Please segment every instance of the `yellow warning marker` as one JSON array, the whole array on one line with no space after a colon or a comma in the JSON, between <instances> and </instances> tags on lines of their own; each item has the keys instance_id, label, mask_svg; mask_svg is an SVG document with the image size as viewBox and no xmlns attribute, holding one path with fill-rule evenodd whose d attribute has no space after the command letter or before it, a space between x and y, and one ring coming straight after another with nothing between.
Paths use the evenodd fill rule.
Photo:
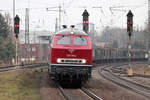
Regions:
<instances>
[{"instance_id":1,"label":"yellow warning marker","mask_svg":"<svg viewBox=\"0 0 150 100\"><path fill-rule=\"evenodd\" d=\"M129 77L133 76L133 70L130 66L127 70L127 73Z\"/></svg>"}]
</instances>

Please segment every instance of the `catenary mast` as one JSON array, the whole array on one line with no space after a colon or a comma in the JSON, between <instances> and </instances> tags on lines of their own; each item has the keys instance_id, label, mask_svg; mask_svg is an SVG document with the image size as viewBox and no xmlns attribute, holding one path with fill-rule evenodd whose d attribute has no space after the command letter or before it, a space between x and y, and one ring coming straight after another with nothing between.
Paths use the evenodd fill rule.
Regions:
<instances>
[{"instance_id":1,"label":"catenary mast","mask_svg":"<svg viewBox=\"0 0 150 100\"><path fill-rule=\"evenodd\" d=\"M148 0L148 35L147 42L148 40L147 48L150 52L150 0Z\"/></svg>"}]
</instances>

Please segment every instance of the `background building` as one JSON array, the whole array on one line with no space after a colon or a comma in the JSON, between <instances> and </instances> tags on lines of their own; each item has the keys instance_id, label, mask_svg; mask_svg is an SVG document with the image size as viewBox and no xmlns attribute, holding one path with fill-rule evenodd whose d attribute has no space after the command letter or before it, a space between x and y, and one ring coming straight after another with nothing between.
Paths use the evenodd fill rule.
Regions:
<instances>
[{"instance_id":1,"label":"background building","mask_svg":"<svg viewBox=\"0 0 150 100\"><path fill-rule=\"evenodd\" d=\"M29 44L25 43L25 31L21 31L19 35L20 45L20 57L22 61L29 60L29 59L33 61L47 61L49 56L49 40L50 38L52 33L48 31L31 31L29 37Z\"/></svg>"}]
</instances>

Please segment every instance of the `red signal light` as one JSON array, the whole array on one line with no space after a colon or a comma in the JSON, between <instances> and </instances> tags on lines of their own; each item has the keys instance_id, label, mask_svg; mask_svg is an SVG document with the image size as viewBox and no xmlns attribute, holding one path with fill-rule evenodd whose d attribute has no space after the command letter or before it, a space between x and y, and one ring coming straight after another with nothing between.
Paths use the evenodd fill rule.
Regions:
<instances>
[{"instance_id":1,"label":"red signal light","mask_svg":"<svg viewBox=\"0 0 150 100\"><path fill-rule=\"evenodd\" d=\"M20 26L17 24L15 24L16 29L18 27Z\"/></svg>"},{"instance_id":2,"label":"red signal light","mask_svg":"<svg viewBox=\"0 0 150 100\"><path fill-rule=\"evenodd\" d=\"M129 21L128 24L131 24L129 25L133 24L133 23Z\"/></svg>"},{"instance_id":3,"label":"red signal light","mask_svg":"<svg viewBox=\"0 0 150 100\"><path fill-rule=\"evenodd\" d=\"M83 21L84 24L88 24L88 21Z\"/></svg>"}]
</instances>

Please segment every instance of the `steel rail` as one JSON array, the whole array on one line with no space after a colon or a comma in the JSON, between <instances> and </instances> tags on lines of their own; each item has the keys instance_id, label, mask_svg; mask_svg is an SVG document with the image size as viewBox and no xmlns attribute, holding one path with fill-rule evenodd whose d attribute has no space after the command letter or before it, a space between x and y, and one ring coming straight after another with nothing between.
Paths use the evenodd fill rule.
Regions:
<instances>
[{"instance_id":1,"label":"steel rail","mask_svg":"<svg viewBox=\"0 0 150 100\"><path fill-rule=\"evenodd\" d=\"M97 96L93 93L87 89L83 87L81 89L77 89L78 92L79 90L83 92L82 93L86 96L84 97L87 97L94 100L104 100L102 99L101 98ZM68 93L68 88L67 91L64 89L58 84L56 84L56 85L60 91L62 95L63 95L66 100L73 100L73 98L71 98L75 96L72 95L72 96L69 94ZM73 89L69 90L70 92L70 94L72 90ZM75 99L76 98L74 98L74 99Z\"/></svg>"},{"instance_id":2,"label":"steel rail","mask_svg":"<svg viewBox=\"0 0 150 100\"><path fill-rule=\"evenodd\" d=\"M101 76L110 81L112 81L112 82L117 84L121 86L129 89L135 92L144 96L148 98L150 98L150 87L148 86L133 82L134 81L130 81L122 78L112 73L112 71L109 71L111 70L107 68L109 67L104 67L103 69L99 69L98 71ZM110 66L109 68L111 68Z\"/></svg>"},{"instance_id":3,"label":"steel rail","mask_svg":"<svg viewBox=\"0 0 150 100\"><path fill-rule=\"evenodd\" d=\"M95 100L104 100L102 99L87 89L83 87L80 89L89 96Z\"/></svg>"},{"instance_id":4,"label":"steel rail","mask_svg":"<svg viewBox=\"0 0 150 100\"><path fill-rule=\"evenodd\" d=\"M7 66L0 67L0 72L2 72L12 70L18 68L16 69L23 68L37 68L43 66L48 66L48 64L46 63L33 63L29 64L26 64L22 66L23 65L17 65L17 66L21 66L19 67L15 67L16 65L11 65Z\"/></svg>"},{"instance_id":5,"label":"steel rail","mask_svg":"<svg viewBox=\"0 0 150 100\"><path fill-rule=\"evenodd\" d=\"M111 74L119 79L129 82L133 84L135 84L140 87L143 87L145 89L150 90L150 86L146 85L143 85L137 82L134 82L120 77L116 75L110 71L109 70L110 74Z\"/></svg>"},{"instance_id":6,"label":"steel rail","mask_svg":"<svg viewBox=\"0 0 150 100\"><path fill-rule=\"evenodd\" d=\"M66 100L70 100L72 99L68 97L70 96L68 96L60 85L56 84L56 85Z\"/></svg>"},{"instance_id":7,"label":"steel rail","mask_svg":"<svg viewBox=\"0 0 150 100\"><path fill-rule=\"evenodd\" d=\"M122 67L118 66L119 67L113 66L115 67L111 67L111 71L114 73L122 74L126 74L127 72L124 70L119 69ZM150 75L145 75L141 74L133 73L133 77L137 77L150 78ZM145 64L145 62L135 62L135 64ZM134 63L133 62L133 64L134 64ZM147 65L147 64L146 63L146 65Z\"/></svg>"}]
</instances>

